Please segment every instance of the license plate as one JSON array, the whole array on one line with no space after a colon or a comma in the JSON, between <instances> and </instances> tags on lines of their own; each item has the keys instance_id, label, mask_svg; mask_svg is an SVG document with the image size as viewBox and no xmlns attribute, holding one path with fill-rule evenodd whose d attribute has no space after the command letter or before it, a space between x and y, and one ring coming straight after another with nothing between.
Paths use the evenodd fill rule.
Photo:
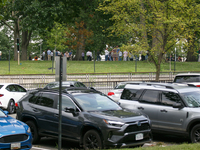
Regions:
<instances>
[{"instance_id":1,"label":"license plate","mask_svg":"<svg viewBox=\"0 0 200 150\"><path fill-rule=\"evenodd\" d=\"M138 135L137 133L135 139L138 140L142 140L143 138L143 133L139 133Z\"/></svg>"},{"instance_id":2,"label":"license plate","mask_svg":"<svg viewBox=\"0 0 200 150\"><path fill-rule=\"evenodd\" d=\"M11 150L20 149L21 147L21 143L11 143Z\"/></svg>"}]
</instances>

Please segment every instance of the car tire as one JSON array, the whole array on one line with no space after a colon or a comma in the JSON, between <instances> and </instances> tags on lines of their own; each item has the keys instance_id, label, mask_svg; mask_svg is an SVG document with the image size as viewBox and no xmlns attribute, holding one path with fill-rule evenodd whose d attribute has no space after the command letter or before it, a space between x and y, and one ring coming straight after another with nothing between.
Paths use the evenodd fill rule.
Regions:
<instances>
[{"instance_id":1,"label":"car tire","mask_svg":"<svg viewBox=\"0 0 200 150\"><path fill-rule=\"evenodd\" d=\"M90 130L86 132L83 138L83 145L84 149L88 150L91 149L102 149L103 147L101 138L98 132L94 130Z\"/></svg>"},{"instance_id":2,"label":"car tire","mask_svg":"<svg viewBox=\"0 0 200 150\"><path fill-rule=\"evenodd\" d=\"M190 133L190 139L192 143L199 143L200 141L200 125L198 124L196 125L192 128L192 129Z\"/></svg>"},{"instance_id":3,"label":"car tire","mask_svg":"<svg viewBox=\"0 0 200 150\"><path fill-rule=\"evenodd\" d=\"M27 121L26 124L30 127L32 135L33 140L32 141L33 144L35 144L39 143L40 139L40 136L39 136L37 128L34 122L32 121Z\"/></svg>"},{"instance_id":4,"label":"car tire","mask_svg":"<svg viewBox=\"0 0 200 150\"><path fill-rule=\"evenodd\" d=\"M7 111L11 114L13 114L15 111L15 104L14 100L11 99L8 104Z\"/></svg>"}]
</instances>

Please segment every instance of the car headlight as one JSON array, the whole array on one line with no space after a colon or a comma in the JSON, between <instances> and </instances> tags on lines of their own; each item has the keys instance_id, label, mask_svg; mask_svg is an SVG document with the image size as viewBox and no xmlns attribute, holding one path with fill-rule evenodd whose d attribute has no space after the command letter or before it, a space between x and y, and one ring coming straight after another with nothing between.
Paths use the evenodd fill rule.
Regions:
<instances>
[{"instance_id":1,"label":"car headlight","mask_svg":"<svg viewBox=\"0 0 200 150\"><path fill-rule=\"evenodd\" d=\"M104 122L108 125L114 126L117 127L121 127L125 124L122 122L115 121L107 120L103 119Z\"/></svg>"},{"instance_id":2,"label":"car headlight","mask_svg":"<svg viewBox=\"0 0 200 150\"><path fill-rule=\"evenodd\" d=\"M30 133L31 133L31 131L30 127L28 127L27 132Z\"/></svg>"}]
</instances>

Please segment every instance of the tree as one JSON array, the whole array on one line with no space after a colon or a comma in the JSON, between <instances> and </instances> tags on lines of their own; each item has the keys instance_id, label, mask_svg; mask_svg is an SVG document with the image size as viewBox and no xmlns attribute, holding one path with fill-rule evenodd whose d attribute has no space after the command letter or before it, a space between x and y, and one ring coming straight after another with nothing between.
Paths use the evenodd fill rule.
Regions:
<instances>
[{"instance_id":1,"label":"tree","mask_svg":"<svg viewBox=\"0 0 200 150\"><path fill-rule=\"evenodd\" d=\"M154 64L156 68L156 79L158 82L161 68L161 63L166 53L173 50L173 48L180 39L184 38L193 37L193 33L191 28L187 28L193 23L196 29L200 21L196 17L195 13L200 13L196 11L193 11L199 9L199 4L192 0L181 0L183 1L175 0L136 0L132 1L128 0L107 0L100 4L99 9L107 13L112 13L113 15L111 19L116 23L107 29L112 33L127 35L131 37L129 43L126 43L121 49L130 51L135 54L142 53L148 51L151 60Z\"/></svg>"}]
</instances>

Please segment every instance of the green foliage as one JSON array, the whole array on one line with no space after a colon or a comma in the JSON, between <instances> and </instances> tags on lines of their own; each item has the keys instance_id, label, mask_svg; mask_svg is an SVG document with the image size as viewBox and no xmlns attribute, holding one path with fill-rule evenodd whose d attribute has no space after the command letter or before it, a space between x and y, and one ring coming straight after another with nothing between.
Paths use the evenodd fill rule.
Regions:
<instances>
[{"instance_id":1,"label":"green foliage","mask_svg":"<svg viewBox=\"0 0 200 150\"><path fill-rule=\"evenodd\" d=\"M54 47L56 49L54 50L59 50L60 52L64 52L64 50L69 46L67 46L64 44L66 40L66 32L70 32L66 29L68 28L64 25L56 22L55 21L54 26L50 31L51 32L47 32L47 43L50 47Z\"/></svg>"}]
</instances>

